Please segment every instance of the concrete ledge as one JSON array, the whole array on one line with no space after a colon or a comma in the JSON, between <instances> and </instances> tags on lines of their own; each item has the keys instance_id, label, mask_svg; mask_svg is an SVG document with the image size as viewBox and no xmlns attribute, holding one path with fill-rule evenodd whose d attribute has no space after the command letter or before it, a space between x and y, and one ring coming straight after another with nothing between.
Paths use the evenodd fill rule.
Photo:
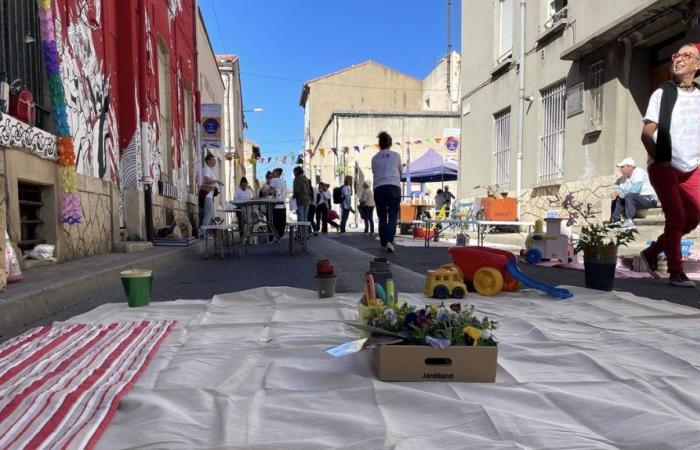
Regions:
<instances>
[{"instance_id":1,"label":"concrete ledge","mask_svg":"<svg viewBox=\"0 0 700 450\"><path fill-rule=\"evenodd\" d=\"M75 305L104 290L112 287L120 282L120 272L135 267L154 270L182 260L186 257L203 253L204 241L199 241L189 248L171 247L152 248L148 252L133 254L111 254L91 257L46 267L26 271L23 275L23 281L8 286L7 291L0 294L0 336L7 334L10 330L15 329Z\"/></svg>"},{"instance_id":2,"label":"concrete ledge","mask_svg":"<svg viewBox=\"0 0 700 450\"><path fill-rule=\"evenodd\" d=\"M153 248L152 242L134 241L122 241L114 244L113 251L116 253L132 253L141 252L149 250Z\"/></svg>"}]
</instances>

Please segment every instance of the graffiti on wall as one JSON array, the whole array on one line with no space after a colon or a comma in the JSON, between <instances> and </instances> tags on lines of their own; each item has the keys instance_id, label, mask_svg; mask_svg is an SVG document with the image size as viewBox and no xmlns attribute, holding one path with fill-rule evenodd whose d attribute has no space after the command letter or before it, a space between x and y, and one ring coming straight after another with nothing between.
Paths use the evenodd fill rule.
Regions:
<instances>
[{"instance_id":1,"label":"graffiti on wall","mask_svg":"<svg viewBox=\"0 0 700 450\"><path fill-rule=\"evenodd\" d=\"M40 129L29 125L12 117L7 114L0 113L0 147L5 147L16 148L30 151L42 159L57 160L57 149L55 136Z\"/></svg>"},{"instance_id":2,"label":"graffiti on wall","mask_svg":"<svg viewBox=\"0 0 700 450\"><path fill-rule=\"evenodd\" d=\"M58 52L62 62L61 67L69 123L72 131L75 148L77 171L87 175L115 182L119 181L118 132L115 110L111 96L110 78L105 70L102 56L97 53L93 37L93 30L101 24L95 22L101 16L92 14L92 18L87 17L90 10L87 2L81 1L67 8L66 23L61 22L62 16L57 13L55 26ZM101 12L101 1L94 0L92 11Z\"/></svg>"},{"instance_id":3,"label":"graffiti on wall","mask_svg":"<svg viewBox=\"0 0 700 450\"><path fill-rule=\"evenodd\" d=\"M168 5L168 9L169 19L172 21L182 9L182 0L167 0Z\"/></svg>"}]
</instances>

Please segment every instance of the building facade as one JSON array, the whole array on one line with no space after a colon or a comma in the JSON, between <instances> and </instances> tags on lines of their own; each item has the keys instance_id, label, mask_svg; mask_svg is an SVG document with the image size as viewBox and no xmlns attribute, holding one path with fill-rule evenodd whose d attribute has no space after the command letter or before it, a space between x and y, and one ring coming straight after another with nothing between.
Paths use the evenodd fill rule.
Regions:
<instances>
[{"instance_id":1,"label":"building facade","mask_svg":"<svg viewBox=\"0 0 700 450\"><path fill-rule=\"evenodd\" d=\"M306 173L315 187L320 181L328 182L323 177L323 166L335 164L336 171L340 176L349 175L354 177L356 190L365 181L372 182L371 160L378 150L376 137L379 130L387 131L392 137L394 144L391 149L399 153L404 164L417 159L431 149L441 154L445 160L457 163L458 148L448 149L445 144L449 136L458 135L460 117L458 112L440 111L373 111L341 110L332 113L327 127L319 137L319 144L328 143L328 148L318 147L315 162ZM406 187L406 196L410 192L421 192L431 198L442 185L430 183L433 186L421 186L417 183ZM456 187L456 182L445 182L453 191ZM351 214L350 220L355 221L360 218ZM340 185L343 179L339 178L335 185ZM336 154L331 150L337 148Z\"/></svg>"},{"instance_id":2,"label":"building facade","mask_svg":"<svg viewBox=\"0 0 700 450\"><path fill-rule=\"evenodd\" d=\"M219 195L215 197L215 204L220 208L226 200L232 198L228 194L229 188L227 181L227 166L229 162L226 158L226 151L223 144L227 131L227 123L224 119L224 107L226 99L226 89L219 71L219 64L215 54L200 10L198 15L197 28L197 49L200 95L200 107L198 125L198 135L201 165L197 167L200 180L204 162L207 153L213 154L217 160L213 171L216 178L224 181L226 185ZM209 127L212 123L216 124L215 130Z\"/></svg>"},{"instance_id":3,"label":"building facade","mask_svg":"<svg viewBox=\"0 0 700 450\"><path fill-rule=\"evenodd\" d=\"M520 177L521 220L540 218L546 210L559 208L563 199L570 193L580 202L590 203L605 216L612 186L619 175L615 163L630 155L643 167L647 156L640 141L641 121L651 93L668 77L671 53L682 43L698 39L697 2L688 0L526 0L523 19L525 40L520 39L521 8L519 0L493 0L473 3L462 12L462 48L470 48L462 64L461 128L464 145L461 153L459 191L462 198L482 195L472 186L495 184L516 196ZM524 74L523 134L518 136L520 71ZM522 49L525 56L521 64L518 57ZM522 164L519 175L517 160L520 155ZM519 156L519 137L522 141L522 152Z\"/></svg>"},{"instance_id":4,"label":"building facade","mask_svg":"<svg viewBox=\"0 0 700 450\"><path fill-rule=\"evenodd\" d=\"M0 69L10 79L21 78L36 100L37 120L32 124L0 112L0 172L4 182L0 184L0 227L7 230L12 243L26 251L40 242L57 246L55 256L61 261L110 252L122 233L135 240L150 239L158 229L172 223L176 215L186 215L195 224L197 214L196 193L201 159L196 147L196 119L199 102L196 32L197 2L192 0L124 0L116 3L93 0L55 0L51 2L24 2L18 13L24 18L2 16L3 56ZM62 132L70 132L75 160L67 162L74 169L79 222L61 223L63 192L67 181L58 163L66 163L55 137ZM54 103L65 103L66 120L59 120ZM9 246L1 232L0 244Z\"/></svg>"},{"instance_id":5,"label":"building facade","mask_svg":"<svg viewBox=\"0 0 700 450\"><path fill-rule=\"evenodd\" d=\"M245 124L244 119L242 93L239 58L235 55L218 55L217 59L220 76L223 82L224 88L223 119L224 126L223 141L223 149L226 157L225 170L225 180L228 199L232 199L235 189L246 170L246 166L250 164L250 160L245 158L244 152L245 144L244 130Z\"/></svg>"},{"instance_id":6,"label":"building facade","mask_svg":"<svg viewBox=\"0 0 700 450\"><path fill-rule=\"evenodd\" d=\"M449 56L444 56L423 81L423 98L422 109L429 111L458 111L460 106L461 78L461 57L459 53L452 51ZM449 76L449 84L447 81Z\"/></svg>"},{"instance_id":7,"label":"building facade","mask_svg":"<svg viewBox=\"0 0 700 450\"><path fill-rule=\"evenodd\" d=\"M340 142L335 135L327 132L330 127L338 128L334 123L334 112L343 110L358 111L420 111L422 106L422 81L372 61L365 62L307 82L302 89L300 105L304 110L304 148L311 151L304 154L304 164L306 172L314 176L318 175L324 182L336 185L340 184L345 172L342 149L332 153L332 148L337 148ZM374 143L379 129L375 129L372 136L363 136L362 142L347 142L342 146L350 146L359 144Z\"/></svg>"}]
</instances>

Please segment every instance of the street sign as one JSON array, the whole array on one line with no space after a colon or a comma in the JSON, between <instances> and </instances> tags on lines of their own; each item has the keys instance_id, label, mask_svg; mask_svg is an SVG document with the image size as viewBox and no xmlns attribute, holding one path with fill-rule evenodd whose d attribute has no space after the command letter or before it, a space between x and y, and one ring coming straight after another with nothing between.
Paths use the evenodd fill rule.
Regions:
<instances>
[{"instance_id":1,"label":"street sign","mask_svg":"<svg viewBox=\"0 0 700 450\"><path fill-rule=\"evenodd\" d=\"M449 136L445 141L445 147L450 151L455 151L459 146L459 140L453 136Z\"/></svg>"},{"instance_id":2,"label":"street sign","mask_svg":"<svg viewBox=\"0 0 700 450\"><path fill-rule=\"evenodd\" d=\"M219 148L221 147L221 104L202 104L201 109L202 143L208 147Z\"/></svg>"}]
</instances>

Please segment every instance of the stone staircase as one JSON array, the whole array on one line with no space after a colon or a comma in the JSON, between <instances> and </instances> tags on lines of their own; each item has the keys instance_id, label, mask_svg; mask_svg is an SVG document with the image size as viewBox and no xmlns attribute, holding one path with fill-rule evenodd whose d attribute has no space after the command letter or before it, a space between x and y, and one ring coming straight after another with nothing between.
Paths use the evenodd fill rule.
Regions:
<instances>
[{"instance_id":1,"label":"stone staircase","mask_svg":"<svg viewBox=\"0 0 700 450\"><path fill-rule=\"evenodd\" d=\"M646 216L634 220L638 233L635 241L619 253L624 254L637 254L642 250L647 247L647 242L655 240L663 232L665 224L665 217L660 207L647 210ZM693 251L698 251L700 243L696 243L700 238L700 230L696 229L682 239L694 241L693 247Z\"/></svg>"},{"instance_id":2,"label":"stone staircase","mask_svg":"<svg viewBox=\"0 0 700 450\"><path fill-rule=\"evenodd\" d=\"M620 250L620 255L636 255L648 246L647 242L655 240L663 232L665 224L665 218L661 208L654 208L647 211L646 217L638 218L634 220L638 233L635 240L626 247ZM526 233L494 233L486 236L486 242L493 244L524 247L524 243L527 235ZM700 228L683 237L683 240L690 240L694 241L692 252L700 252ZM572 233L580 234L580 227L575 226ZM475 236L472 236L473 242L475 242Z\"/></svg>"},{"instance_id":3,"label":"stone staircase","mask_svg":"<svg viewBox=\"0 0 700 450\"><path fill-rule=\"evenodd\" d=\"M113 250L114 253L133 253L145 251L153 248L153 244L151 242L141 241L128 241L128 234L127 230L122 228L120 231L120 242L114 243Z\"/></svg>"}]
</instances>

